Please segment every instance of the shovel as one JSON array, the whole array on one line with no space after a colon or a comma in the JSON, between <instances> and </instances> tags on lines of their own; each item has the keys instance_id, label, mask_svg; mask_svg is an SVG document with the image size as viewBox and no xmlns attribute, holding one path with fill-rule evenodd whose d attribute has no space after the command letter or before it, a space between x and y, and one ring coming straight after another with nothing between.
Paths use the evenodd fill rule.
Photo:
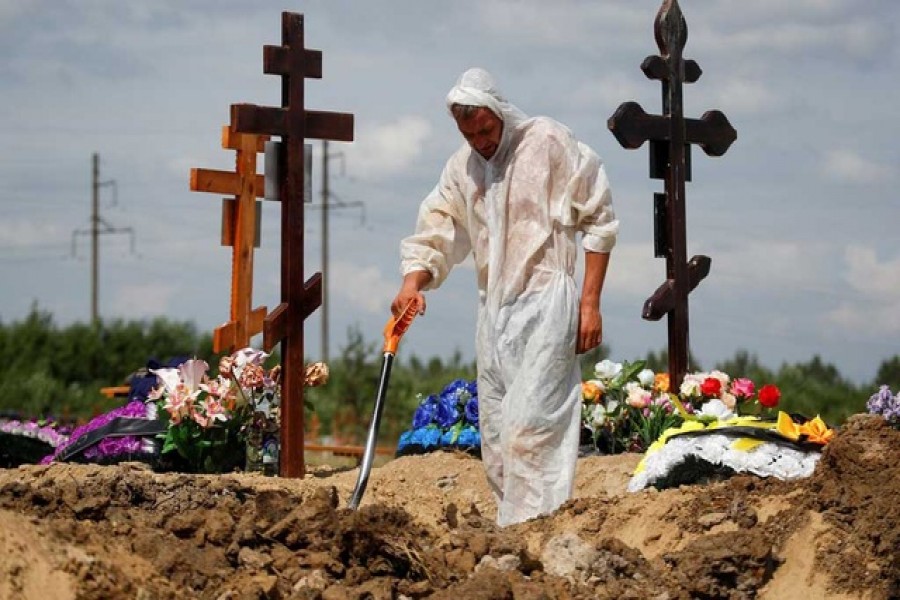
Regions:
<instances>
[{"instance_id":1,"label":"shovel","mask_svg":"<svg viewBox=\"0 0 900 600\"><path fill-rule=\"evenodd\" d=\"M407 304L399 316L389 318L384 330L383 363L375 404L373 416L370 425L366 444L355 489L349 501L349 508L357 509L365 491L374 456L381 417L392 364L400 340L419 311L418 301L414 300Z\"/></svg>"}]
</instances>

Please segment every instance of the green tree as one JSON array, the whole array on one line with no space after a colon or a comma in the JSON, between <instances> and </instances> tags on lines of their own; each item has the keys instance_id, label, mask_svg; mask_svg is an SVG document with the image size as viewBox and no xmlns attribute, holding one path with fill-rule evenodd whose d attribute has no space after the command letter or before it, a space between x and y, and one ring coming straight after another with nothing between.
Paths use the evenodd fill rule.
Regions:
<instances>
[{"instance_id":1,"label":"green tree","mask_svg":"<svg viewBox=\"0 0 900 600\"><path fill-rule=\"evenodd\" d=\"M884 360L879 367L874 381L871 387L876 390L882 385L886 385L896 393L900 392L900 355L896 355L891 358Z\"/></svg>"}]
</instances>

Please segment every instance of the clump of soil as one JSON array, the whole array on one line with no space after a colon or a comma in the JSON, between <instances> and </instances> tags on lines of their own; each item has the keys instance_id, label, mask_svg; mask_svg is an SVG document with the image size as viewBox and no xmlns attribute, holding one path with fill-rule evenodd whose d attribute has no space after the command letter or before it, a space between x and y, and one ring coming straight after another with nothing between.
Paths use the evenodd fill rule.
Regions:
<instances>
[{"instance_id":1,"label":"clump of soil","mask_svg":"<svg viewBox=\"0 0 900 600\"><path fill-rule=\"evenodd\" d=\"M851 419L826 448L812 477L787 483L741 475L717 483L627 494L626 483L640 456L630 455L579 458L575 497L552 515L502 529L494 525L495 508L478 460L463 454L441 453L396 459L372 471L367 494L358 512L346 508L357 471L318 468L303 479L289 480L244 474L209 476L155 473L138 462L111 466L60 464L0 470L0 597L27 600L42 598L211 598L381 599L656 598L900 598L900 518L900 434L879 418L861 416Z\"/></svg>"}]
</instances>

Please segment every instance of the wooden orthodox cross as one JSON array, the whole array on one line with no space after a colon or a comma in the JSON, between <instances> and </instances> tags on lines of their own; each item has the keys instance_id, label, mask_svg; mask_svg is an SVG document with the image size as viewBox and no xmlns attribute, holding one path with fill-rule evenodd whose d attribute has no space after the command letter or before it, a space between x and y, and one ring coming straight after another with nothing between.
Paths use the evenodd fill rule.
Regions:
<instances>
[{"instance_id":1,"label":"wooden orthodox cross","mask_svg":"<svg viewBox=\"0 0 900 600\"><path fill-rule=\"evenodd\" d=\"M647 115L636 101L621 104L608 122L608 128L625 149L636 149L650 139L650 177L665 180L665 194L655 194L655 256L666 258L667 279L644 303L642 318L656 321L668 314L668 344L670 381L673 389L677 390L687 370L688 356L688 294L709 274L711 258L699 254L687 262L685 200L685 182L690 180L690 144L698 144L709 156L722 156L738 135L721 111L708 111L699 119L684 119L682 93L683 84L697 82L702 72L696 61L683 59L682 52L687 39L687 25L677 0L664 0L655 20L655 38L661 54L647 57L640 66L647 78L662 81L663 115Z\"/></svg>"},{"instance_id":2,"label":"wooden orthodox cross","mask_svg":"<svg viewBox=\"0 0 900 600\"><path fill-rule=\"evenodd\" d=\"M284 477L302 477L305 469L303 453L304 369L303 322L321 304L322 282L320 273L304 281L304 227L303 200L305 169L304 145L306 138L353 141L353 114L305 110L304 100L304 78L322 78L322 52L305 48L303 14L282 12L282 46L264 46L263 73L280 75L282 79L282 107L268 107L237 103L231 107L231 122L236 132L281 136L282 141L278 169L279 198L281 202L281 303L265 317L263 326L264 348L268 351L281 341L282 367L281 435L280 475Z\"/></svg>"},{"instance_id":3,"label":"wooden orthodox cross","mask_svg":"<svg viewBox=\"0 0 900 600\"><path fill-rule=\"evenodd\" d=\"M232 275L230 321L214 329L213 348L215 353L230 352L249 346L251 338L262 331L263 322L267 309L263 306L252 309L253 260L254 246L259 247L259 197L264 196L264 177L256 173L257 153L263 152L268 136L238 133L228 126L223 126L222 131L222 147L236 151L236 171L232 172L196 168L191 169L190 190L223 194L234 194L234 198L227 198L223 200L222 229L222 245L232 246Z\"/></svg>"}]
</instances>

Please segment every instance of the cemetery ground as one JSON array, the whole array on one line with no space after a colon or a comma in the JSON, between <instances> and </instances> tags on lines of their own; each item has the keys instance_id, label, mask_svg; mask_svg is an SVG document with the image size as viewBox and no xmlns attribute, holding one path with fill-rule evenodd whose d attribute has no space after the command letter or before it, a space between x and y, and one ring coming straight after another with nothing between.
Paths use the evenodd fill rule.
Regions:
<instances>
[{"instance_id":1,"label":"cemetery ground","mask_svg":"<svg viewBox=\"0 0 900 600\"><path fill-rule=\"evenodd\" d=\"M790 482L740 475L724 480L666 490L624 491L639 454L580 457L574 498L551 515L500 530L494 523L495 509L479 460L463 453L440 452L388 460L373 468L366 495L358 512L345 508L358 472L352 467L311 467L303 479L270 478L242 473L213 476L155 472L141 462L106 466L65 463L0 470L0 597L13 599L122 598L269 598L326 599L449 598L458 599L551 598L650 599L709 598L847 598L884 599L900 597L900 433L878 417L859 415L848 420L825 450L812 476Z\"/></svg>"}]
</instances>

